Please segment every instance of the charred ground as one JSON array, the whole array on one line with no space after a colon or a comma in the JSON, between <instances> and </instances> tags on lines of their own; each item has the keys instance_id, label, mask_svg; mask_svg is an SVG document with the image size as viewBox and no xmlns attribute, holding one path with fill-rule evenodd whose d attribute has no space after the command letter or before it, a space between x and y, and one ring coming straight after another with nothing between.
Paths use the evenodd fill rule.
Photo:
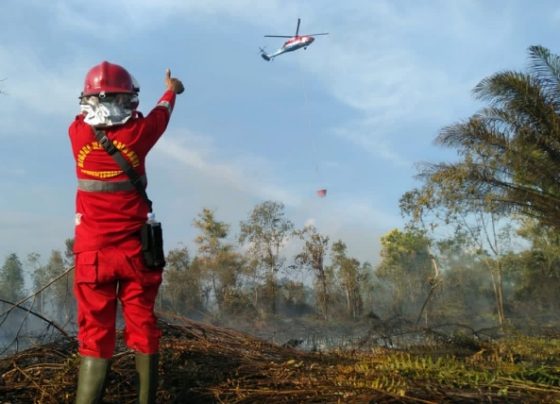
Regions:
<instances>
[{"instance_id":1,"label":"charred ground","mask_svg":"<svg viewBox=\"0 0 560 404\"><path fill-rule=\"evenodd\" d=\"M467 336L405 349L371 348L364 350L334 350L323 352L306 352L270 343L240 332L176 317L172 322L161 321L164 334L161 345L160 380L157 402L174 403L367 403L392 402L398 403L427 402L558 402L560 398L560 335L555 331L546 337L512 337L483 341ZM75 341L65 339L54 343L35 347L0 360L0 403L71 403L74 399L79 358ZM135 399L133 354L121 348L120 352L114 356L105 397L105 403L132 403Z\"/></svg>"}]
</instances>

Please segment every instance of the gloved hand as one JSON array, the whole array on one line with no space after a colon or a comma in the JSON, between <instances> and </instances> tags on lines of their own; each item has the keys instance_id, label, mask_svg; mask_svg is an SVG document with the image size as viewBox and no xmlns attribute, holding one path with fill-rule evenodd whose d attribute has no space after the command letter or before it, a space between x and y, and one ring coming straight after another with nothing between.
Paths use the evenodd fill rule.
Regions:
<instances>
[{"instance_id":1,"label":"gloved hand","mask_svg":"<svg viewBox=\"0 0 560 404\"><path fill-rule=\"evenodd\" d=\"M182 83L179 79L171 77L171 73L169 67L167 70L166 68L165 84L168 90L175 92L176 94L180 94L184 92L184 87Z\"/></svg>"}]
</instances>

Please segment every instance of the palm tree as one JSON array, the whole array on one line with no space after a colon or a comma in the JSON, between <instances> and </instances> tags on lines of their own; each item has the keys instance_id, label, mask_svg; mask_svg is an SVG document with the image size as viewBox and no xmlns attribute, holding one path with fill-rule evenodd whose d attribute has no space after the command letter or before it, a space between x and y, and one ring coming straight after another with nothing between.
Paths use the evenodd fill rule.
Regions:
<instances>
[{"instance_id":1,"label":"palm tree","mask_svg":"<svg viewBox=\"0 0 560 404\"><path fill-rule=\"evenodd\" d=\"M499 216L521 215L535 218L543 225L560 230L560 57L541 46L530 46L528 72L502 71L482 80L474 89L476 99L487 102L488 106L464 121L445 127L436 138L436 143L456 150L460 158L457 162L451 163L428 164L421 167L419 177L425 181L423 187L405 193L401 199L401 210L415 219L421 221L430 214L445 219L447 223L473 214L479 216L487 214L489 218L484 225L496 236L495 221ZM500 322L503 326L504 315L501 281L501 266L493 266L492 271ZM501 254L495 238L486 237L493 254L497 259Z\"/></svg>"},{"instance_id":2,"label":"palm tree","mask_svg":"<svg viewBox=\"0 0 560 404\"><path fill-rule=\"evenodd\" d=\"M446 163L427 165L421 171L420 176L426 180L426 185L438 197L437 202L457 206L483 208L487 211L497 213L518 213L536 218L543 224L560 229L560 57L552 54L545 47L533 46L529 48L530 64L528 73L509 71L500 72L482 80L473 91L478 99L489 102L488 106L465 121L444 128L436 139L439 144L457 150L462 160L452 164Z\"/></svg>"}]
</instances>

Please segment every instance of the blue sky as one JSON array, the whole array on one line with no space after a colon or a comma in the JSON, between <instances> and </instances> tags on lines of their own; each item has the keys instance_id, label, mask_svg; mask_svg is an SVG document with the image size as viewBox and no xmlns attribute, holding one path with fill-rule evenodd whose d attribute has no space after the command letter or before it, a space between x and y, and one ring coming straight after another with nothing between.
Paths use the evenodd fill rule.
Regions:
<instances>
[{"instance_id":1,"label":"blue sky","mask_svg":"<svg viewBox=\"0 0 560 404\"><path fill-rule=\"evenodd\" d=\"M65 239L73 235L75 180L67 129L78 110L77 100L88 68L105 60L125 66L141 84L140 111L148 112L162 93L165 68L184 81L186 92L179 97L168 131L148 157L149 194L154 201L156 213L164 225L166 249L192 244L195 232L191 221L206 207L215 210L216 218L232 225L232 240L237 234L239 221L246 219L254 205L267 200L284 202L287 216L299 227L311 222L323 233L346 242L350 254L363 261L378 262L380 236L403 223L397 204L401 195L415 186L416 162L451 160L454 154L432 145L440 128L466 118L481 107L472 97L471 90L485 76L507 69L522 70L527 66L527 47L540 44L557 54L560 5L553 1L454 1L354 0L342 1L240 0L99 0L91 2L63 0L3 0L0 21L0 94L0 260L13 251L23 258L32 251L47 257L52 249L63 249ZM300 33L328 32L307 49L284 55L269 63L259 58L259 46L273 52L283 39L262 37L266 34L293 34L298 17L302 19ZM316 198L316 189L328 188L327 198Z\"/></svg>"}]
</instances>

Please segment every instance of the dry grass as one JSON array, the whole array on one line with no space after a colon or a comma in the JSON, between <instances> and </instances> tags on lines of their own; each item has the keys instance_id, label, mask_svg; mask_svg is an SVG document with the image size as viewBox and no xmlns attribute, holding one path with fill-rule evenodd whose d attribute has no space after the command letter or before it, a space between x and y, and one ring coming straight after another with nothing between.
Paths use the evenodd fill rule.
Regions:
<instances>
[{"instance_id":1,"label":"dry grass","mask_svg":"<svg viewBox=\"0 0 560 404\"><path fill-rule=\"evenodd\" d=\"M164 336L161 342L160 382L157 402L168 403L390 403L546 402L560 402L560 339L544 339L521 337L506 339L493 343L455 343L456 356L450 346L403 351L383 349L321 353L307 353L271 344L242 333L182 319L174 319L173 324L162 322ZM0 361L0 403L73 403L79 360L74 342L61 342L24 351ZM113 358L105 399L107 403L133 403L135 398L133 353L124 351Z\"/></svg>"}]
</instances>

